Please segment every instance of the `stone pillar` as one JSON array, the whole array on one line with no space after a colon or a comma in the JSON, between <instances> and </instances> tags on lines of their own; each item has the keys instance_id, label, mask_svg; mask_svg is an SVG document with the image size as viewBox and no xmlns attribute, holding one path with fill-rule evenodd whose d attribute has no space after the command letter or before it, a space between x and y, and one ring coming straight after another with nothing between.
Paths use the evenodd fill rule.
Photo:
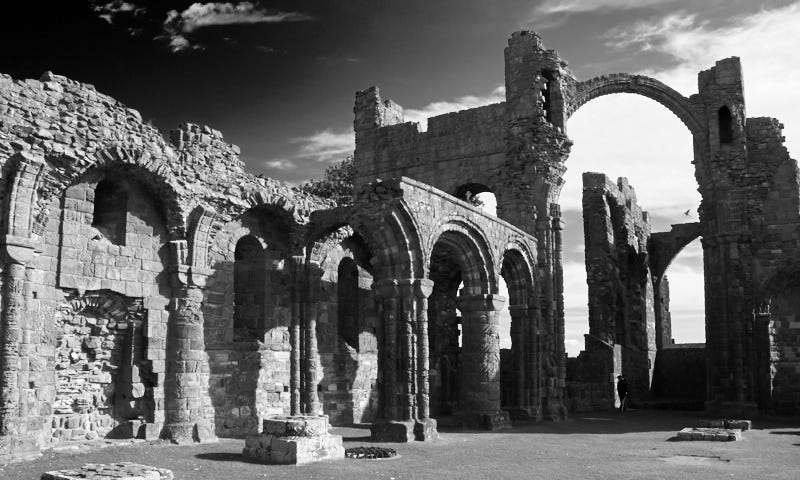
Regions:
<instances>
[{"instance_id":1,"label":"stone pillar","mask_svg":"<svg viewBox=\"0 0 800 480\"><path fill-rule=\"evenodd\" d=\"M317 317L318 311L317 307L318 293L320 287L319 283L323 272L318 265L310 262L308 272L309 279L308 288L308 299L306 315L304 342L305 364L304 380L306 404L305 414L309 416L318 416L323 414L322 404L319 400L318 389L321 367L319 363L319 357L317 335Z\"/></svg>"},{"instance_id":2,"label":"stone pillar","mask_svg":"<svg viewBox=\"0 0 800 480\"><path fill-rule=\"evenodd\" d=\"M415 302L416 314L416 333L417 347L416 351L417 367L416 387L417 395L416 423L415 428L415 439L421 441L433 440L438 438L437 421L430 417L430 385L429 381L430 353L427 312L428 308L428 298L432 292L434 283L428 279L414 280L412 294Z\"/></svg>"},{"instance_id":3,"label":"stone pillar","mask_svg":"<svg viewBox=\"0 0 800 480\"><path fill-rule=\"evenodd\" d=\"M505 304L506 298L496 295L474 295L458 297L458 306L462 313L462 327L463 335L461 359L460 411L457 415L461 424L468 427L493 430L510 426L508 413L501 410L500 377L499 311Z\"/></svg>"},{"instance_id":4,"label":"stone pillar","mask_svg":"<svg viewBox=\"0 0 800 480\"><path fill-rule=\"evenodd\" d=\"M555 303L554 307L553 330L552 330L556 372L555 380L555 388L548 401L549 419L566 419L566 408L563 402L566 374L565 335L564 302L563 292L562 235L564 224L562 219L560 206L556 203L552 203L550 207L553 241L553 294Z\"/></svg>"},{"instance_id":5,"label":"stone pillar","mask_svg":"<svg viewBox=\"0 0 800 480\"><path fill-rule=\"evenodd\" d=\"M290 363L291 415L300 415L301 411L300 400L301 371L301 327L303 320L304 307L303 302L304 293L307 292L307 285L304 266L305 266L305 257L301 256L292 256L293 287L292 292L292 309L290 331L289 329L291 350Z\"/></svg>"},{"instance_id":6,"label":"stone pillar","mask_svg":"<svg viewBox=\"0 0 800 480\"><path fill-rule=\"evenodd\" d=\"M512 408L510 412L513 418L536 418L538 412L531 406L531 384L538 382L537 372L531 368L531 363L530 359L533 352L533 346L531 332L532 328L528 305L511 305L509 309L511 320L512 352L512 363L514 367L514 383L515 387Z\"/></svg>"},{"instance_id":7,"label":"stone pillar","mask_svg":"<svg viewBox=\"0 0 800 480\"><path fill-rule=\"evenodd\" d=\"M382 307L380 311L384 334L380 346L380 366L382 413L380 420L374 422L371 428L373 441L405 442L413 440L425 441L438 438L436 420L429 418L429 353L427 315L427 298L432 290L433 282L426 279L389 279L375 282L373 287Z\"/></svg>"},{"instance_id":8,"label":"stone pillar","mask_svg":"<svg viewBox=\"0 0 800 480\"><path fill-rule=\"evenodd\" d=\"M417 339L418 345L417 349L418 361L418 393L417 402L418 406L417 417L421 422L430 418L430 386L429 382L430 352L428 328L428 318L427 314L428 304L428 298L432 292L433 286L433 281L427 279L423 279L418 282L415 294L417 301Z\"/></svg>"},{"instance_id":9,"label":"stone pillar","mask_svg":"<svg viewBox=\"0 0 800 480\"><path fill-rule=\"evenodd\" d=\"M207 443L218 441L214 431L213 410L211 406L208 389L210 371L204 342L204 316L202 306L205 283L208 275L213 271L192 267L179 266L173 274L175 293L170 305L171 316L168 328L167 349L167 368L165 380L165 424L160 438L179 444L198 442Z\"/></svg>"},{"instance_id":10,"label":"stone pillar","mask_svg":"<svg viewBox=\"0 0 800 480\"><path fill-rule=\"evenodd\" d=\"M19 460L40 455L35 436L38 432L27 432L27 418L22 417L20 379L21 373L21 346L25 307L24 291L26 271L26 264L32 260L36 253L33 243L26 239L6 236L4 240L5 266L3 272L2 299L2 312L0 333L0 461Z\"/></svg>"}]
</instances>

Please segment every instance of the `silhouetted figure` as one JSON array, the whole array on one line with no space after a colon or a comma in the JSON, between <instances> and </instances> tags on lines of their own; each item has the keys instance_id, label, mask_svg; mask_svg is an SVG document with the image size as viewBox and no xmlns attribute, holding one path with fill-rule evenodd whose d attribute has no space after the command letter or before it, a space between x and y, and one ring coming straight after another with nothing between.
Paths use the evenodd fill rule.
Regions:
<instances>
[{"instance_id":1,"label":"silhouetted figure","mask_svg":"<svg viewBox=\"0 0 800 480\"><path fill-rule=\"evenodd\" d=\"M630 388L629 384L622 374L617 377L617 391L620 401L619 411L622 413L627 409L627 405L630 392Z\"/></svg>"}]
</instances>

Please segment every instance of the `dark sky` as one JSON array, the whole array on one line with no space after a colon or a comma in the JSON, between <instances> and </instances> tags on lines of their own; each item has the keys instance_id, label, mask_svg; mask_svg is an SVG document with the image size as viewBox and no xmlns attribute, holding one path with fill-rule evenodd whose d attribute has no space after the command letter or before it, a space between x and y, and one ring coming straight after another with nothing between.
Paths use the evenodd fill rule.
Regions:
<instances>
[{"instance_id":1,"label":"dark sky","mask_svg":"<svg viewBox=\"0 0 800 480\"><path fill-rule=\"evenodd\" d=\"M296 155L304 140L325 130L341 133L351 124L354 91L378 84L385 96L416 109L435 101L488 92L503 82L503 49L510 32L535 24L537 2L514 0L490 2L476 0L412 1L389 0L209 2L195 5L223 5L204 17L209 23L193 28L173 24L172 33L181 34L191 46L175 53L170 47L170 30L164 25L171 10L179 14L190 9L194 1L91 1L72 0L49 2L16 1L5 7L0 34L0 67L15 78L37 78L47 70L87 83L140 111L145 119L152 120L164 133L185 121L207 124L222 131L226 139L241 146L249 170L298 181L321 172L329 158ZM548 45L557 46L579 73L586 77L611 66L626 67L626 55L604 52L601 44L583 41L641 13L655 11L650 7L619 12L589 12L580 22L580 36L574 36L572 28L544 28ZM222 18L226 6L243 7L237 20L226 21ZM296 15L280 21L247 22L252 19L282 13ZM264 165L269 161L283 160L281 169ZM646 55L636 61L647 64Z\"/></svg>"}]
</instances>

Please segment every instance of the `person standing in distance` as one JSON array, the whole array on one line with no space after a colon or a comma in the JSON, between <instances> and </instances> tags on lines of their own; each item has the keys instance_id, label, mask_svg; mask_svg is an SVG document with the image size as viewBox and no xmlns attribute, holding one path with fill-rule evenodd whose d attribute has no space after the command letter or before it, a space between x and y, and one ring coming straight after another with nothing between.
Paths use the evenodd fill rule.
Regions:
<instances>
[{"instance_id":1,"label":"person standing in distance","mask_svg":"<svg viewBox=\"0 0 800 480\"><path fill-rule=\"evenodd\" d=\"M630 392L630 387L627 381L622 374L617 377L617 391L620 401L619 412L624 413L627 408L627 405Z\"/></svg>"}]
</instances>

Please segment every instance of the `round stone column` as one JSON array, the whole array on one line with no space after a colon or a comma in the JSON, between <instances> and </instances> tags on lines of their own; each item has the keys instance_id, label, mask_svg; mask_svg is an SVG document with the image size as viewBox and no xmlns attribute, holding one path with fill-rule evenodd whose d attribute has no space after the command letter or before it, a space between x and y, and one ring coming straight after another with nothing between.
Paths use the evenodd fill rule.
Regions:
<instances>
[{"instance_id":1,"label":"round stone column","mask_svg":"<svg viewBox=\"0 0 800 480\"><path fill-rule=\"evenodd\" d=\"M185 268L176 275L176 293L170 305L171 315L168 329L167 348L167 369L165 379L165 424L161 434L161 438L180 444L197 442L206 443L218 441L214 431L213 414L208 391L210 372L204 341L204 318L202 306L206 275L199 271L190 272Z\"/></svg>"},{"instance_id":2,"label":"round stone column","mask_svg":"<svg viewBox=\"0 0 800 480\"><path fill-rule=\"evenodd\" d=\"M510 426L508 413L501 410L500 374L499 311L505 304L506 298L496 295L475 295L458 297L458 307L462 314L461 378L459 400L460 406L458 415L460 424L467 427L493 430Z\"/></svg>"}]
</instances>

